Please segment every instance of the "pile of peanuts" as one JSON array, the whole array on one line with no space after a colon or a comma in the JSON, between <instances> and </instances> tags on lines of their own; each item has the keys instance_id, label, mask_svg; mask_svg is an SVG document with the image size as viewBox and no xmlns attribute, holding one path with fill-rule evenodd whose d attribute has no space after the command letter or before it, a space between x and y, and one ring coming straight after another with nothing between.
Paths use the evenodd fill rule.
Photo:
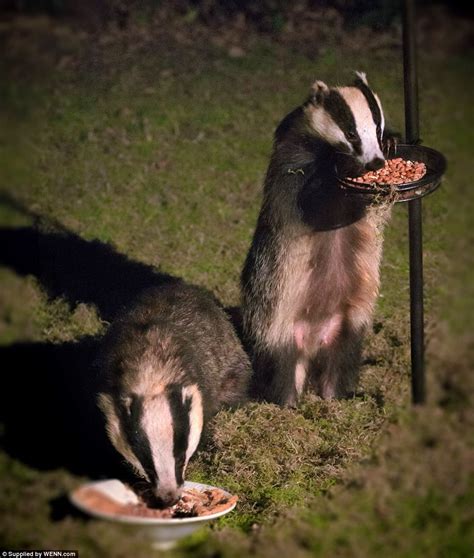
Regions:
<instances>
[{"instance_id":1,"label":"pile of peanuts","mask_svg":"<svg viewBox=\"0 0 474 558\"><path fill-rule=\"evenodd\" d=\"M406 160L399 158L386 160L384 167L376 171L370 171L359 177L351 179L354 182L368 184L388 184L392 185L413 182L421 179L426 173L426 167L425 163Z\"/></svg>"}]
</instances>

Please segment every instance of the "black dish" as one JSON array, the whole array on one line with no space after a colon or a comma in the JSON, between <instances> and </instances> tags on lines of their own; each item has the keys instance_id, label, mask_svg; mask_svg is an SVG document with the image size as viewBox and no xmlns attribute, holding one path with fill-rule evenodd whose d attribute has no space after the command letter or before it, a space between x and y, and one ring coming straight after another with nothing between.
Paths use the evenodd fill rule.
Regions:
<instances>
[{"instance_id":1,"label":"black dish","mask_svg":"<svg viewBox=\"0 0 474 558\"><path fill-rule=\"evenodd\" d=\"M431 148L420 145L397 144L390 149L385 159L400 158L424 163L427 170L426 174L419 180L407 183L394 185L382 184L377 185L354 182L351 178L338 176L337 179L341 187L347 195L361 197L374 202L389 199L395 202L403 202L422 197L432 192L440 185L442 177L446 169L446 159L441 153Z\"/></svg>"}]
</instances>

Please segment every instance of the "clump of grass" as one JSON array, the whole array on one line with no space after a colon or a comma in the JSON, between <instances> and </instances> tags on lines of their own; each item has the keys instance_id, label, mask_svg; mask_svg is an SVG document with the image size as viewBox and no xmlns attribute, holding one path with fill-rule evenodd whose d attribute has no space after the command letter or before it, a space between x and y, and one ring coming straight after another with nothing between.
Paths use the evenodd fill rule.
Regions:
<instances>
[{"instance_id":1,"label":"clump of grass","mask_svg":"<svg viewBox=\"0 0 474 558\"><path fill-rule=\"evenodd\" d=\"M41 330L42 337L53 342L60 342L76 340L79 336L97 335L102 332L104 328L104 324L99 318L96 310L93 306L82 303L80 303L72 310L67 302L60 298L48 301L44 294L42 303L36 312L35 319L37 325Z\"/></svg>"},{"instance_id":2,"label":"clump of grass","mask_svg":"<svg viewBox=\"0 0 474 558\"><path fill-rule=\"evenodd\" d=\"M474 516L471 509L474 496L474 449L466 434L474 429L474 414L472 410L473 391L468 389L461 405L455 405L448 396L454 389L456 394L471 381L470 358L473 350L460 349L459 344L444 349L444 359L430 362L433 373L431 380L436 395L426 407L415 409L400 407L387 415L384 428L376 428L386 410L374 413L374 401L325 402L313 397L306 398L301 408L301 414L318 434L315 445L320 450L332 441L338 453L346 451L344 467L325 475L338 480L324 495L314 490L306 493L298 507L282 508L269 525L253 526L246 538L227 526L216 532L212 538L190 540L176 555L197 558L211 555L232 558L238 554L264 558L273 555L307 558L318 556L367 558L390 549L390 555L404 557L456 557L468 554L474 543ZM444 381L454 359L459 366L448 384ZM313 462L313 475L318 475L318 458ZM336 467L341 460L333 455L329 459ZM272 453L272 445L265 453ZM269 445L275 440L269 436Z\"/></svg>"},{"instance_id":3,"label":"clump of grass","mask_svg":"<svg viewBox=\"0 0 474 558\"><path fill-rule=\"evenodd\" d=\"M190 466L189 474L191 478L217 483L238 494L241 499L239 510L241 515L227 521L247 527L254 522L265 522L289 505L305 505L309 495L325 491L336 482L347 463L361 456L377 435L383 416L373 399L327 402L309 394L299 409L281 408L274 405L253 403L234 411L223 411L217 415L211 426L207 447Z\"/></svg>"}]
</instances>

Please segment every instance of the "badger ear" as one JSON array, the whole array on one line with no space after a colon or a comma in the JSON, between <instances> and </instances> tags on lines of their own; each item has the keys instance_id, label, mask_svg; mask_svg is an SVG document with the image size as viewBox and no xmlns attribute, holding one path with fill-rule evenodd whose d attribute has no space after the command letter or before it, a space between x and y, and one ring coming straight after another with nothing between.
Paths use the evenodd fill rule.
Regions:
<instances>
[{"instance_id":1,"label":"badger ear","mask_svg":"<svg viewBox=\"0 0 474 558\"><path fill-rule=\"evenodd\" d=\"M368 86L368 83L366 73L364 73L366 72L356 71L354 72L356 76L355 82L357 85L357 82L361 82L367 86Z\"/></svg>"},{"instance_id":2,"label":"badger ear","mask_svg":"<svg viewBox=\"0 0 474 558\"><path fill-rule=\"evenodd\" d=\"M316 80L312 85L310 94L310 98L313 103L317 104L321 102L324 96L329 90L328 86L324 81Z\"/></svg>"},{"instance_id":3,"label":"badger ear","mask_svg":"<svg viewBox=\"0 0 474 558\"><path fill-rule=\"evenodd\" d=\"M100 392L97 397L97 404L101 411L107 416L111 415L115 413L112 397L108 393Z\"/></svg>"}]
</instances>

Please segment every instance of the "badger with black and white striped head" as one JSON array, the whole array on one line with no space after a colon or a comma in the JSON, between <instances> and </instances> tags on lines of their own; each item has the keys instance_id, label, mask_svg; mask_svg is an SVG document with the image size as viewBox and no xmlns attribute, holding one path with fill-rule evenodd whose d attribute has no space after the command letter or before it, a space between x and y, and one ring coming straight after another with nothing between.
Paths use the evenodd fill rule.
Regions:
<instances>
[{"instance_id":1,"label":"badger with black and white striped head","mask_svg":"<svg viewBox=\"0 0 474 558\"><path fill-rule=\"evenodd\" d=\"M244 334L252 353L254 373L253 395L280 404L294 405L307 387L313 387L323 398L342 397L354 392L357 384L362 339L370 322L379 287L379 269L382 247L382 228L389 216L388 207L368 207L364 201L344 195L336 180L336 166L350 176L358 176L369 170L381 168L384 164L383 143L390 138L384 133L385 121L380 99L369 87L365 73L357 72L355 82L345 87L330 87L318 80L314 83L308 99L284 118L276 130L272 155L265 181L262 205L252 243L241 276L241 287Z\"/></svg>"},{"instance_id":2,"label":"badger with black and white striped head","mask_svg":"<svg viewBox=\"0 0 474 558\"><path fill-rule=\"evenodd\" d=\"M170 285L149 289L140 297L130 310L111 325L105 339L100 363L104 381L102 391L99 395L99 405L106 418L108 435L114 447L132 467L137 475L145 480L145 490L141 490L148 504L161 507L171 505L179 499L188 462L198 446L204 426L210 417L223 406L232 406L245 402L250 374L250 363L224 310L210 293L200 288L177 282Z\"/></svg>"}]
</instances>

